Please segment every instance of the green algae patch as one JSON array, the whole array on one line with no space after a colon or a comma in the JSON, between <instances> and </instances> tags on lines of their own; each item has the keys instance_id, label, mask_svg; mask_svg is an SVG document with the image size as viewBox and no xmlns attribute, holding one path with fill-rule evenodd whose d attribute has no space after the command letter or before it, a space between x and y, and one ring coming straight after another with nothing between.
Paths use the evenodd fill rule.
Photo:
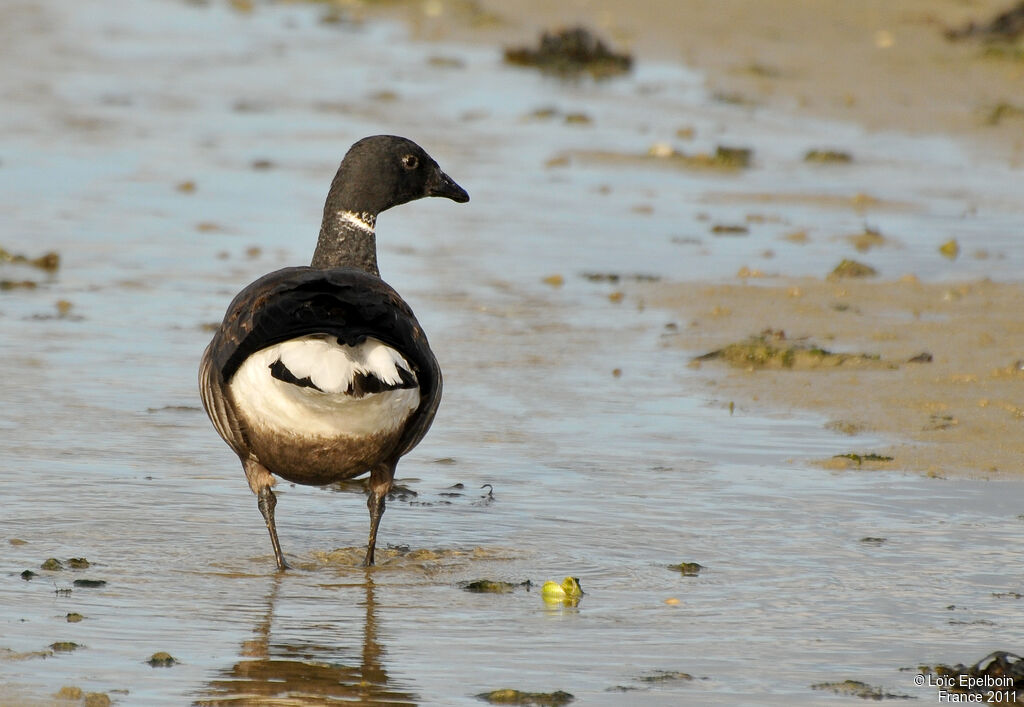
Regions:
<instances>
[{"instance_id":1,"label":"green algae patch","mask_svg":"<svg viewBox=\"0 0 1024 707\"><path fill-rule=\"evenodd\" d=\"M711 233L717 235L745 235L749 233L749 229L747 226L740 224L716 224L711 227Z\"/></svg>"},{"instance_id":2,"label":"green algae patch","mask_svg":"<svg viewBox=\"0 0 1024 707\"><path fill-rule=\"evenodd\" d=\"M878 355L862 354L835 353L806 341L786 339L784 333L767 331L761 334L696 357L694 361L722 360L737 368L756 369L806 369L829 368L844 366L852 367L859 366L876 367L884 365Z\"/></svg>"},{"instance_id":3,"label":"green algae patch","mask_svg":"<svg viewBox=\"0 0 1024 707\"><path fill-rule=\"evenodd\" d=\"M65 561L50 557L40 565L41 570L52 571L59 571L66 568L77 569L83 569L87 568L91 565L86 558L70 558Z\"/></svg>"},{"instance_id":4,"label":"green algae patch","mask_svg":"<svg viewBox=\"0 0 1024 707\"><path fill-rule=\"evenodd\" d=\"M688 673L677 671L671 671L659 670L637 678L638 682L649 683L663 683L677 681L682 681L686 682L694 680L694 676Z\"/></svg>"},{"instance_id":5,"label":"green algae patch","mask_svg":"<svg viewBox=\"0 0 1024 707\"><path fill-rule=\"evenodd\" d=\"M958 256L960 252L960 248L956 239L950 239L939 246L939 253L944 257L951 260L955 260Z\"/></svg>"},{"instance_id":6,"label":"green algae patch","mask_svg":"<svg viewBox=\"0 0 1024 707\"><path fill-rule=\"evenodd\" d=\"M632 67L633 60L631 55L618 53L609 48L605 42L584 27L575 27L552 32L543 32L536 47L505 48L504 61L511 65L535 68L543 72L565 78L574 78L587 73L597 80L628 73Z\"/></svg>"},{"instance_id":7,"label":"green algae patch","mask_svg":"<svg viewBox=\"0 0 1024 707\"><path fill-rule=\"evenodd\" d=\"M529 580L518 583L514 583L496 580L479 579L463 583L460 585L463 590L472 593L480 593L503 594L511 593L520 588L524 588L529 589L532 585Z\"/></svg>"},{"instance_id":8,"label":"green algae patch","mask_svg":"<svg viewBox=\"0 0 1024 707\"><path fill-rule=\"evenodd\" d=\"M894 460L892 456L881 455L874 453L863 454L855 453L845 453L843 454L833 455L832 459L846 459L856 463L860 467L864 462L875 463L881 463L890 462Z\"/></svg>"},{"instance_id":9,"label":"green algae patch","mask_svg":"<svg viewBox=\"0 0 1024 707\"><path fill-rule=\"evenodd\" d=\"M62 686L54 696L58 700L69 700L79 701L83 698L84 694L81 688L74 686Z\"/></svg>"},{"instance_id":10,"label":"green algae patch","mask_svg":"<svg viewBox=\"0 0 1024 707\"><path fill-rule=\"evenodd\" d=\"M862 278L877 276L877 270L869 265L850 259L843 259L829 274L826 279L832 281L851 278Z\"/></svg>"},{"instance_id":11,"label":"green algae patch","mask_svg":"<svg viewBox=\"0 0 1024 707\"><path fill-rule=\"evenodd\" d=\"M875 687L857 680L847 680L839 682L824 682L811 685L811 689L832 692L836 694L872 700L895 699L914 699L910 696L884 692L881 688Z\"/></svg>"},{"instance_id":12,"label":"green algae patch","mask_svg":"<svg viewBox=\"0 0 1024 707\"><path fill-rule=\"evenodd\" d=\"M70 641L61 641L59 642L55 642L48 647L55 652L71 652L83 646L82 645Z\"/></svg>"},{"instance_id":13,"label":"green algae patch","mask_svg":"<svg viewBox=\"0 0 1024 707\"><path fill-rule=\"evenodd\" d=\"M80 704L84 707L109 707L112 703L110 697L105 693L86 693L80 688L76 686L63 686L54 696L57 700L68 701L72 701Z\"/></svg>"},{"instance_id":14,"label":"green algae patch","mask_svg":"<svg viewBox=\"0 0 1024 707\"><path fill-rule=\"evenodd\" d=\"M558 707L569 704L576 699L572 694L562 691L557 691L548 693L534 692L528 692L512 689L500 689L489 692L477 694L478 698L491 704L508 705L530 705L540 707Z\"/></svg>"},{"instance_id":15,"label":"green algae patch","mask_svg":"<svg viewBox=\"0 0 1024 707\"><path fill-rule=\"evenodd\" d=\"M696 562L683 562L681 563L667 566L668 569L676 571L685 576L697 576L704 567Z\"/></svg>"},{"instance_id":16,"label":"green algae patch","mask_svg":"<svg viewBox=\"0 0 1024 707\"><path fill-rule=\"evenodd\" d=\"M10 280L4 279L0 281L0 290L29 289L34 289L39 285L35 282L30 280Z\"/></svg>"},{"instance_id":17,"label":"green algae patch","mask_svg":"<svg viewBox=\"0 0 1024 707\"><path fill-rule=\"evenodd\" d=\"M12 253L1 247L0 248L0 262L5 263L19 264L31 266L49 272L54 272L59 268L60 262L60 257L58 253L51 251L37 257L31 257L21 254Z\"/></svg>"},{"instance_id":18,"label":"green algae patch","mask_svg":"<svg viewBox=\"0 0 1024 707\"><path fill-rule=\"evenodd\" d=\"M74 612L70 612L66 614L66 621L69 623L77 623L82 621L84 617L80 613Z\"/></svg>"},{"instance_id":19,"label":"green algae patch","mask_svg":"<svg viewBox=\"0 0 1024 707\"><path fill-rule=\"evenodd\" d=\"M847 164L852 163L853 159L849 152L827 149L811 149L804 154L804 161L809 163L826 164Z\"/></svg>"},{"instance_id":20,"label":"green algae patch","mask_svg":"<svg viewBox=\"0 0 1024 707\"><path fill-rule=\"evenodd\" d=\"M168 653L163 651L154 653L146 662L154 668L159 667L171 667L178 663L176 659Z\"/></svg>"}]
</instances>

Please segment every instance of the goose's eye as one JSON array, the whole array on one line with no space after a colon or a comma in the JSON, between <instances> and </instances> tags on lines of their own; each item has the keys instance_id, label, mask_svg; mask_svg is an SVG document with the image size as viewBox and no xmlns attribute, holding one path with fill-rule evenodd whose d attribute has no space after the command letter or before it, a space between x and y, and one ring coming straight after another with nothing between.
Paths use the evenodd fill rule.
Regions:
<instances>
[{"instance_id":1,"label":"goose's eye","mask_svg":"<svg viewBox=\"0 0 1024 707\"><path fill-rule=\"evenodd\" d=\"M418 167L419 163L418 159L415 155L411 154L406 154L402 159L402 163L404 168L408 170L414 170Z\"/></svg>"}]
</instances>

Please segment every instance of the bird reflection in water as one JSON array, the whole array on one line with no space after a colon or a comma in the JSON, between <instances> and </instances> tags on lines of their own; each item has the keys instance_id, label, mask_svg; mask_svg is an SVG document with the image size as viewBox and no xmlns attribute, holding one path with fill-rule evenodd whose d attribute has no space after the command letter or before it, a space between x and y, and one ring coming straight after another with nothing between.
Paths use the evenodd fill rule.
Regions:
<instances>
[{"instance_id":1,"label":"bird reflection in water","mask_svg":"<svg viewBox=\"0 0 1024 707\"><path fill-rule=\"evenodd\" d=\"M315 642L288 641L276 642L271 638L274 608L282 576L277 574L269 597L266 616L256 629L254 638L243 643L242 652L245 658L223 671L211 681L205 697L197 700L194 704L203 707L215 707L245 705L332 705L343 703L394 705L416 705L416 696L393 685L382 663L385 649L378 643L375 610L375 586L368 573L365 579L365 620L360 661L347 663L339 662L339 654L346 652L343 647L319 645Z\"/></svg>"}]
</instances>

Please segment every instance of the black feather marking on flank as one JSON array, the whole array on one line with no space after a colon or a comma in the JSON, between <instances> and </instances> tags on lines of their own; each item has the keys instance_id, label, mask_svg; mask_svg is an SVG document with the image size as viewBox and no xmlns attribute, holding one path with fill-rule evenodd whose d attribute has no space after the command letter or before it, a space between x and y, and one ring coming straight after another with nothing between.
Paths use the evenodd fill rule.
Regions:
<instances>
[{"instance_id":1,"label":"black feather marking on flank","mask_svg":"<svg viewBox=\"0 0 1024 707\"><path fill-rule=\"evenodd\" d=\"M338 344L354 348L362 344L366 341L367 337L365 334L359 334L355 335L348 333L337 335L337 340Z\"/></svg>"},{"instance_id":2,"label":"black feather marking on flank","mask_svg":"<svg viewBox=\"0 0 1024 707\"><path fill-rule=\"evenodd\" d=\"M270 372L273 377L284 382L301 387L308 387L321 392L325 392L312 382L310 377L298 378L290 371L280 359L279 359L269 366Z\"/></svg>"},{"instance_id":3,"label":"black feather marking on flank","mask_svg":"<svg viewBox=\"0 0 1024 707\"><path fill-rule=\"evenodd\" d=\"M413 388L418 387L418 382L412 373L401 366L396 366L397 371L401 379L401 385L395 387L406 388Z\"/></svg>"},{"instance_id":4,"label":"black feather marking on flank","mask_svg":"<svg viewBox=\"0 0 1024 707\"><path fill-rule=\"evenodd\" d=\"M399 389L409 389L418 387L418 383L413 375L400 366L396 366L401 380L396 383L387 383L378 377L372 374L355 373L353 380L346 392L348 394L358 398L366 395Z\"/></svg>"}]
</instances>

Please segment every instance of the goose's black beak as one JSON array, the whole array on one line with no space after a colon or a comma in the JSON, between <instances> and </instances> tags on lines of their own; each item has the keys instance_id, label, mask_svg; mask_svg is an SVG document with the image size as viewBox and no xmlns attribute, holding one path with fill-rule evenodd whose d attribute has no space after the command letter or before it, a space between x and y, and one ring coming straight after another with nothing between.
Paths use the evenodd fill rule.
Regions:
<instances>
[{"instance_id":1,"label":"goose's black beak","mask_svg":"<svg viewBox=\"0 0 1024 707\"><path fill-rule=\"evenodd\" d=\"M434 197L445 197L459 203L464 203L470 200L468 193L446 174L438 168L427 185L427 195Z\"/></svg>"}]
</instances>

